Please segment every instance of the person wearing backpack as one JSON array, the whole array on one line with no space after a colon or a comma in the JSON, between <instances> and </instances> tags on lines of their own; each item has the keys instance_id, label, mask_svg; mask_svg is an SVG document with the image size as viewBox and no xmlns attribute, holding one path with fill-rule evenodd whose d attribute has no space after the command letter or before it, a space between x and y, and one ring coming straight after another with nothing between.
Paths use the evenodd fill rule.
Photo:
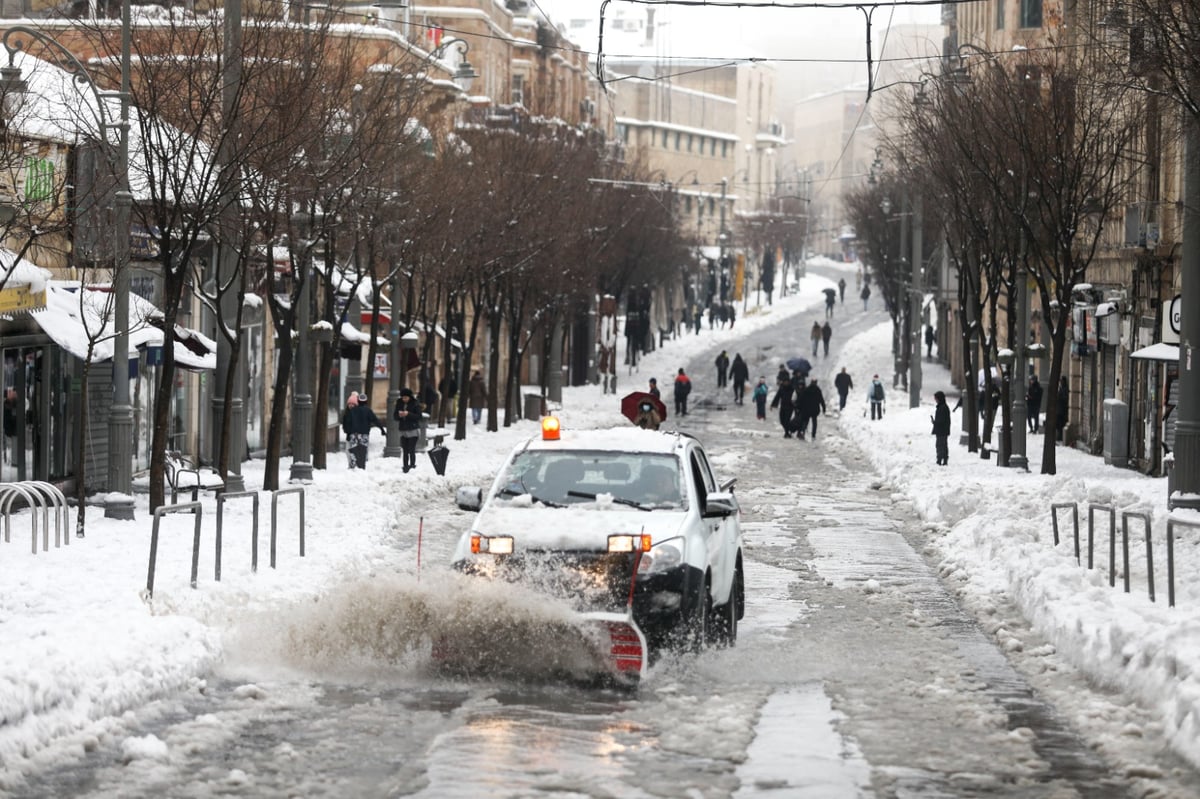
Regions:
<instances>
[{"instance_id":1,"label":"person wearing backpack","mask_svg":"<svg viewBox=\"0 0 1200 799\"><path fill-rule=\"evenodd\" d=\"M882 383L879 378L878 373L874 376L868 392L868 398L870 402L871 416L872 420L883 418L884 411L885 391Z\"/></svg>"},{"instance_id":2,"label":"person wearing backpack","mask_svg":"<svg viewBox=\"0 0 1200 799\"><path fill-rule=\"evenodd\" d=\"M864 284L861 291L860 296L863 302L864 311L868 311L868 303L871 292L870 288L868 284Z\"/></svg>"},{"instance_id":3,"label":"person wearing backpack","mask_svg":"<svg viewBox=\"0 0 1200 799\"><path fill-rule=\"evenodd\" d=\"M758 382L753 391L752 397L755 402L757 419L761 421L766 420L766 406L769 390L764 376L760 376Z\"/></svg>"}]
</instances>

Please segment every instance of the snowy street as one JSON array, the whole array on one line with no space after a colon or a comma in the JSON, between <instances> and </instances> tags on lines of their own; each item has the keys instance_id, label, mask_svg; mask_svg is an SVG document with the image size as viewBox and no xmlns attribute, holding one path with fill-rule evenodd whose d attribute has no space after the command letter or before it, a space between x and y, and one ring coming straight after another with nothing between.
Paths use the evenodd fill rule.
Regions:
<instances>
[{"instance_id":1,"label":"snowy street","mask_svg":"<svg viewBox=\"0 0 1200 799\"><path fill-rule=\"evenodd\" d=\"M1157 580L1165 581L1165 485L1060 448L1058 476L1037 475L1041 437L1030 437L1031 474L1003 470L956 445L961 411L954 414L949 467L936 467L929 422L933 390L953 392L945 369L927 361L920 409L893 391L884 420L874 423L863 413L870 376L879 372L891 390L890 322L877 303L867 313L851 295L835 311L830 357L812 357L807 337L822 290L844 275L853 287L853 266L828 263L810 269L798 293L738 318L735 330L708 330L667 342L607 397L595 385L564 390L563 429L620 425L619 398L656 375L670 409L670 377L683 365L695 384L689 416L666 422L703 440L719 479L736 476L746 543L747 607L736 648L667 657L655 664L635 696L548 679L539 667L538 650L569 645L553 603L454 575L446 569L455 540L471 518L452 503L459 485L486 485L512 444L537 432L530 422L452 442L447 476L435 476L426 458L407 476L374 439L366 472L349 470L340 452L306 489L307 552L297 557L294 504L280 500L279 568L265 566L269 498L260 523L260 570L249 571L249 503L227 506L221 582L213 582L213 498L206 497L198 590L189 588L191 517L164 518L154 597L144 597L151 517L141 494L135 523L89 517L88 538L32 556L27 515L14 517L11 541L0 548L0 796L175 797L250 796L847 797L869 796L1184 797L1200 795L1200 688L1191 670L1200 642L1200 559L1193 537L1175 543L1177 608L1147 598L1144 547L1131 541L1131 594L1108 586L1107 540L1097 547L1097 570L1077 566L1069 536L1056 548L1050 540L1051 502L1100 502L1153 513ZM793 355L809 356L829 407L815 440L785 439L772 410L765 421L715 388L712 361L721 349L739 353L773 386L778 363ZM469 630L476 645L508 666L503 674L443 675L429 662L430 637L448 629ZM856 383L840 417L832 376L845 365ZM261 485L260 464L247 463L247 485Z\"/></svg>"}]
</instances>

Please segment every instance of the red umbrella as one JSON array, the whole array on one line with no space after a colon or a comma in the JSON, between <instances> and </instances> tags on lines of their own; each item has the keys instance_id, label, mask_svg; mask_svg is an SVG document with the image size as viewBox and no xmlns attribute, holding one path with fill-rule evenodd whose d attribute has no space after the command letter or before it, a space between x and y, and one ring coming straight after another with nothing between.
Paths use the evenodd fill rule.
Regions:
<instances>
[{"instance_id":1,"label":"red umbrella","mask_svg":"<svg viewBox=\"0 0 1200 799\"><path fill-rule=\"evenodd\" d=\"M621 401L621 413L632 422L637 424L640 415L651 410L655 411L658 415L660 422L667 418L667 410L665 404L658 398L648 392L636 391L624 396Z\"/></svg>"}]
</instances>

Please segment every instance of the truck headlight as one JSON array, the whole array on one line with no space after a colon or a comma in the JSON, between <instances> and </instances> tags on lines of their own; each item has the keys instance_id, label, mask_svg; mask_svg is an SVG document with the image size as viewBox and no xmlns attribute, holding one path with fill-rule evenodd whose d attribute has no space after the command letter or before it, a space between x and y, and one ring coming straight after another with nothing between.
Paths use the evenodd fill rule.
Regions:
<instances>
[{"instance_id":1,"label":"truck headlight","mask_svg":"<svg viewBox=\"0 0 1200 799\"><path fill-rule=\"evenodd\" d=\"M617 534L609 535L607 541L607 551L611 553L631 553L637 551L645 552L651 549L651 535L642 533L637 535L627 534Z\"/></svg>"},{"instance_id":2,"label":"truck headlight","mask_svg":"<svg viewBox=\"0 0 1200 799\"><path fill-rule=\"evenodd\" d=\"M649 551L642 553L638 566L639 575L646 576L664 572L681 565L684 561L683 538L675 538L655 545Z\"/></svg>"}]
</instances>

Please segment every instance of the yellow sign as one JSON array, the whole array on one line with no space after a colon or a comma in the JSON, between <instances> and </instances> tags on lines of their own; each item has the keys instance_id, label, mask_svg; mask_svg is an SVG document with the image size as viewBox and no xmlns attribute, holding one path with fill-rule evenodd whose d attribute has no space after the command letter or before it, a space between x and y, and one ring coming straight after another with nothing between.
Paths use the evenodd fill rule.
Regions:
<instances>
[{"instance_id":1,"label":"yellow sign","mask_svg":"<svg viewBox=\"0 0 1200 799\"><path fill-rule=\"evenodd\" d=\"M36 292L31 291L31 285L17 285L0 290L0 314L7 315L22 312L27 312L44 308L46 303L46 288Z\"/></svg>"}]
</instances>

